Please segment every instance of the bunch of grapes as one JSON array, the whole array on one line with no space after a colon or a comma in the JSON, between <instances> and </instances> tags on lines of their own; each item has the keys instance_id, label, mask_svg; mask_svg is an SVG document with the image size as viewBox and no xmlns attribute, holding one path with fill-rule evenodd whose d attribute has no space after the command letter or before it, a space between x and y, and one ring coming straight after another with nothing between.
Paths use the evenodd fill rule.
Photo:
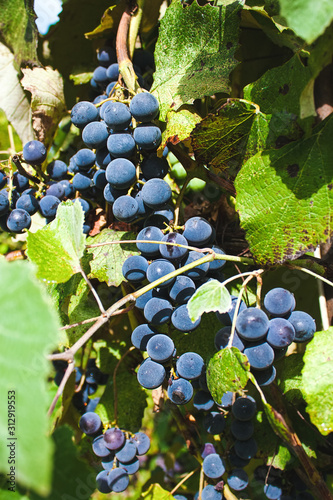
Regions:
<instances>
[{"instance_id":1,"label":"bunch of grapes","mask_svg":"<svg viewBox=\"0 0 333 500\"><path fill-rule=\"evenodd\" d=\"M101 461L102 470L97 475L96 480L98 490L103 493L117 492L118 493L123 491L129 486L129 475L135 474L139 469L139 457L145 455L148 451L150 447L150 439L145 433L141 432L133 434L124 431L116 427L109 428L103 431L101 419L95 412L86 412L81 418L79 422L80 429L87 435L93 438L92 445L93 452Z\"/></svg>"}]
</instances>

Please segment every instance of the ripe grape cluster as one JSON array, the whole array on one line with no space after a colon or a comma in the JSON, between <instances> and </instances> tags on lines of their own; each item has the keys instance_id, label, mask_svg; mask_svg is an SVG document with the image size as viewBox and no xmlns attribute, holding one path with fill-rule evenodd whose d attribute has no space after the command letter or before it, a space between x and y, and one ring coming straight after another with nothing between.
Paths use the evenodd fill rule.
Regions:
<instances>
[{"instance_id":1,"label":"ripe grape cluster","mask_svg":"<svg viewBox=\"0 0 333 500\"><path fill-rule=\"evenodd\" d=\"M102 469L97 475L96 480L98 489L101 493L122 492L129 486L129 475L135 474L139 469L139 457L145 455L148 451L150 447L150 439L145 433L139 432L132 434L124 431L117 427L114 427L103 430L101 420L98 414L90 411L81 416L79 423L80 429L88 436L93 437L92 446L93 453L101 460Z\"/></svg>"},{"instance_id":2,"label":"ripe grape cluster","mask_svg":"<svg viewBox=\"0 0 333 500\"><path fill-rule=\"evenodd\" d=\"M115 91L118 87L119 71L114 49L110 46L98 51L99 66L95 69L91 83L98 94L93 101L80 101L71 110L71 122L81 130L84 147L80 148L70 159L68 164L58 158L45 166L47 155L46 147L40 141L32 140L24 145L21 158L16 159L22 167L19 172L10 173L0 172L0 226L2 230L18 234L31 227L31 216L38 212L45 218L47 223L54 219L60 202L66 199L74 199L81 204L87 222L93 203L103 207L106 202L112 205L113 214L118 220L129 222L147 215L157 210L160 206L152 194L156 188L164 193L165 202L171 198L171 190L166 182L161 179L167 174L168 164L166 158L158 158L155 152L161 141L161 130L151 121L158 117L159 109L157 99L146 90L134 96L128 107L115 96ZM149 65L154 66L147 51L138 51L135 68L138 80L142 87L148 87L141 74ZM33 170L40 174L39 178L24 170L23 165ZM84 233L90 232L90 224L86 222L84 226Z\"/></svg>"},{"instance_id":3,"label":"ripe grape cluster","mask_svg":"<svg viewBox=\"0 0 333 500\"><path fill-rule=\"evenodd\" d=\"M168 382L168 396L173 403L180 405L185 404L191 400L193 395L193 386L190 381L204 378L204 361L198 353L186 352L176 359L176 352L173 340L167 334L157 332L158 327L168 323L176 330L186 333L193 331L200 325L200 318L192 323L186 304L199 285L213 277L223 279L220 273L225 261L219 260L209 263L200 264L175 277L165 280L157 287L147 292L137 299L136 306L142 310L147 322L136 327L131 336L132 344L142 351L146 351L148 355L139 368L137 375L139 383L146 389L153 389L160 386L167 378ZM206 255L196 250L187 250L189 245L197 248L210 247L217 253L224 254L223 250L213 245L215 236L211 225L203 217L192 217L186 221L183 233L171 232L165 234L156 226L147 226L140 231L137 237L137 247L142 254L128 257L122 268L124 278L135 285L140 284L145 280L151 283L164 277L178 268L194 262ZM180 246L168 245L169 242Z\"/></svg>"},{"instance_id":4,"label":"ripe grape cluster","mask_svg":"<svg viewBox=\"0 0 333 500\"><path fill-rule=\"evenodd\" d=\"M247 307L243 301L240 304L239 313L236 320L236 328L232 342L232 346L237 348L247 356L252 371L259 385L265 387L274 381L276 374L276 370L273 364L274 360L279 360L285 355L289 346L293 342L301 343L310 340L313 336L316 329L315 321L308 313L295 310L296 303L293 294L284 288L277 287L270 290L264 297L264 308L266 312L256 307ZM215 346L217 350L224 349L228 344L231 333L231 326L238 297L232 296L232 309L227 313L216 315L225 326L216 333L215 340Z\"/></svg>"}]
</instances>

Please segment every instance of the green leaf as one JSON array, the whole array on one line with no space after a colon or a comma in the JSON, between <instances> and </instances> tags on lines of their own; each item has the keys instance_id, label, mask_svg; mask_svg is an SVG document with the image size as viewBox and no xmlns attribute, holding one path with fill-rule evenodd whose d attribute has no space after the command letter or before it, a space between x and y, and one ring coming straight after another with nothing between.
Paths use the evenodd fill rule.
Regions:
<instances>
[{"instance_id":1,"label":"green leaf","mask_svg":"<svg viewBox=\"0 0 333 500\"><path fill-rule=\"evenodd\" d=\"M116 376L117 394L117 409L118 415L117 422L120 427L131 432L137 432L141 427L144 411L147 405L147 394L139 384L136 377L133 373L124 369L118 371ZM115 417L114 410L114 392L113 377L110 376L104 392L97 407L96 411L100 416L105 425L114 422Z\"/></svg>"},{"instance_id":2,"label":"green leaf","mask_svg":"<svg viewBox=\"0 0 333 500\"><path fill-rule=\"evenodd\" d=\"M238 32L240 19L239 14L241 7L241 2L236 1L225 6L213 7L208 5L202 7L195 2L184 9L181 2L177 0L170 5L161 21L155 52L156 71L154 75L154 81L151 91L157 98L160 104L160 119L164 121L170 108L175 111L183 104L191 103L196 99L219 92L228 93L230 89L229 84L229 75L237 64L234 55L238 42Z\"/></svg>"},{"instance_id":3,"label":"green leaf","mask_svg":"<svg viewBox=\"0 0 333 500\"><path fill-rule=\"evenodd\" d=\"M267 458L267 465L272 465L276 469L284 470L289 467L291 463L295 462L293 455L292 455L287 447L281 444L280 443L277 453L275 449L273 454ZM269 439L268 436L265 438Z\"/></svg>"},{"instance_id":4,"label":"green leaf","mask_svg":"<svg viewBox=\"0 0 333 500\"><path fill-rule=\"evenodd\" d=\"M91 32L85 33L85 37L91 40L105 36L109 36L116 33L122 13L123 13L126 7L126 0L121 0L119 1L109 1L110 6L103 14L100 24ZM140 33L147 33L157 24L160 13L160 7L164 0L146 0L143 4L143 15L140 27Z\"/></svg>"},{"instance_id":5,"label":"green leaf","mask_svg":"<svg viewBox=\"0 0 333 500\"><path fill-rule=\"evenodd\" d=\"M191 320L194 322L205 312L217 311L221 313L227 312L231 307L231 298L229 292L223 284L215 279L213 279L202 285L197 289L188 302L187 306Z\"/></svg>"},{"instance_id":6,"label":"green leaf","mask_svg":"<svg viewBox=\"0 0 333 500\"><path fill-rule=\"evenodd\" d=\"M295 403L299 400L303 400L302 387L302 376L301 372L304 365L303 360L303 355L298 353L282 358L276 365L277 371L277 376L278 384L280 389L283 393L286 400Z\"/></svg>"},{"instance_id":7,"label":"green leaf","mask_svg":"<svg viewBox=\"0 0 333 500\"><path fill-rule=\"evenodd\" d=\"M96 470L89 466L83 461L78 458L77 448L73 440L73 432L68 426L62 426L55 430L53 436L55 447L55 451L53 465L52 491L46 498L35 495L28 496L33 500L89 500L92 494L96 489Z\"/></svg>"},{"instance_id":8,"label":"green leaf","mask_svg":"<svg viewBox=\"0 0 333 500\"><path fill-rule=\"evenodd\" d=\"M331 139L333 132L333 119L332 114L314 130L313 135L308 138L291 143L278 150L265 151L254 156L244 165L236 179L235 185L237 193L236 204L242 226L246 232L246 237L254 257L259 264L270 265L283 262L288 259L292 260L313 248L320 242L324 242L331 236L333 195L333 175L330 167L331 155Z\"/></svg>"},{"instance_id":9,"label":"green leaf","mask_svg":"<svg viewBox=\"0 0 333 500\"><path fill-rule=\"evenodd\" d=\"M266 143L269 132L269 119L259 111L258 107L252 103L236 100L227 101L215 114L210 114L198 124L191 135L192 141L192 145L196 159L201 164L206 164L210 166L218 172L222 170L228 170L229 175L234 175L238 172L241 165L250 157L261 150L266 149Z\"/></svg>"},{"instance_id":10,"label":"green leaf","mask_svg":"<svg viewBox=\"0 0 333 500\"><path fill-rule=\"evenodd\" d=\"M100 23L93 31L85 33L85 37L90 40L114 33L116 33L118 24L120 20L125 4L124 0L119 1L121 2L114 1L110 1L109 4L111 3L111 6L107 8L102 17Z\"/></svg>"},{"instance_id":11,"label":"green leaf","mask_svg":"<svg viewBox=\"0 0 333 500\"><path fill-rule=\"evenodd\" d=\"M162 135L162 145L164 145L168 142L173 142L171 143L176 144L188 138L196 125L196 124L200 122L201 118L196 112L193 106L185 105L175 111L172 110L168 112L166 119L167 124L165 129Z\"/></svg>"},{"instance_id":12,"label":"green leaf","mask_svg":"<svg viewBox=\"0 0 333 500\"><path fill-rule=\"evenodd\" d=\"M38 34L37 28L35 22L35 14L33 8L33 2L22 0L0 0L1 22L0 38L1 42L7 46L15 56L15 61L16 69L19 69L22 63L29 64L38 63L37 53L36 52L37 48Z\"/></svg>"},{"instance_id":13,"label":"green leaf","mask_svg":"<svg viewBox=\"0 0 333 500\"><path fill-rule=\"evenodd\" d=\"M69 200L60 204L57 211L57 215L54 221L35 233L29 233L27 240L27 254L30 260L38 266L37 276L42 279L59 283L67 281L72 275L80 271L80 260L83 254L85 246L85 236L82 231L84 218L84 214L80 203L74 203Z\"/></svg>"},{"instance_id":14,"label":"green leaf","mask_svg":"<svg viewBox=\"0 0 333 500\"><path fill-rule=\"evenodd\" d=\"M6 46L0 43L0 86L1 90L0 95L0 107L5 113L8 120L15 129L23 144L35 138L32 126L32 115L29 101L20 83L17 71L14 66L14 56Z\"/></svg>"},{"instance_id":15,"label":"green leaf","mask_svg":"<svg viewBox=\"0 0 333 500\"><path fill-rule=\"evenodd\" d=\"M333 0L322 0L319 2L314 4L313 0L296 0L292 1L286 0L280 0L281 14L287 21L289 27L294 30L296 34L303 38L309 44L315 41L317 37L323 33L326 27L328 27L333 19Z\"/></svg>"},{"instance_id":16,"label":"green leaf","mask_svg":"<svg viewBox=\"0 0 333 500\"><path fill-rule=\"evenodd\" d=\"M214 339L216 334L221 327L221 324L214 313L209 313L202 316L199 326L191 332L187 333L181 332L178 330L173 330L171 335L177 350L177 356L189 351L189 344L191 347L191 351L195 352L201 355L203 359L208 361L215 353L216 351L214 344Z\"/></svg>"},{"instance_id":17,"label":"green leaf","mask_svg":"<svg viewBox=\"0 0 333 500\"><path fill-rule=\"evenodd\" d=\"M74 85L80 85L84 84L89 83L91 79L93 76L93 72L81 72L83 73L78 73L70 75L70 80L73 81Z\"/></svg>"},{"instance_id":18,"label":"green leaf","mask_svg":"<svg viewBox=\"0 0 333 500\"><path fill-rule=\"evenodd\" d=\"M157 484L151 484L148 490L141 495L138 500L171 500L175 498L167 491L168 490L163 489L161 485Z\"/></svg>"},{"instance_id":19,"label":"green leaf","mask_svg":"<svg viewBox=\"0 0 333 500\"><path fill-rule=\"evenodd\" d=\"M0 341L1 345L0 366L1 372L0 393L3 409L8 405L10 395L15 394L15 414L14 413L15 425L14 435L9 435L7 410L1 413L0 424L0 434L8 445L15 436L16 458L16 478L22 485L35 490L44 496L50 490L53 442L47 437L48 421L46 414L48 398L46 387L46 380L50 367L44 355L57 346L58 332L58 320L43 289L34 276L31 266L26 262L9 263L0 259L1 290L0 295ZM7 475L9 470L8 459L10 449L4 444L0 449L0 470ZM33 405L31 399L33 394Z\"/></svg>"},{"instance_id":20,"label":"green leaf","mask_svg":"<svg viewBox=\"0 0 333 500\"><path fill-rule=\"evenodd\" d=\"M57 70L54 70L49 67L45 68L35 68L22 70L24 76L21 82L23 88L31 93L31 103L33 126L39 140L47 146L51 143L58 125L66 110L62 78Z\"/></svg>"},{"instance_id":21,"label":"green leaf","mask_svg":"<svg viewBox=\"0 0 333 500\"><path fill-rule=\"evenodd\" d=\"M241 391L248 382L250 366L246 356L240 352L237 348L231 347L222 350L215 354L210 360L207 367L207 384L210 392L216 402L220 402L224 393L228 391L235 392Z\"/></svg>"},{"instance_id":22,"label":"green leaf","mask_svg":"<svg viewBox=\"0 0 333 500\"><path fill-rule=\"evenodd\" d=\"M91 318L97 317L100 315L100 311L95 299L91 292L89 287L83 278L82 278L78 284L76 289L67 301L68 305L68 314L69 324L73 324ZM89 322L88 324L80 325L66 330L69 346L73 345L82 335L86 331L94 324Z\"/></svg>"},{"instance_id":23,"label":"green leaf","mask_svg":"<svg viewBox=\"0 0 333 500\"><path fill-rule=\"evenodd\" d=\"M116 243L114 244L106 244L99 247L91 248L87 248L88 254L92 254L93 258L90 262L91 273L89 275L90 278L96 278L100 281L104 281L110 286L119 286L124 279L122 272L122 265L127 258L132 255L138 255L139 253L134 243ZM113 241L117 241L136 240L136 234L131 232L117 231L110 229L104 229L97 236L87 238L87 245L95 244L110 243Z\"/></svg>"},{"instance_id":24,"label":"green leaf","mask_svg":"<svg viewBox=\"0 0 333 500\"><path fill-rule=\"evenodd\" d=\"M300 116L300 97L302 92L305 88L312 77L312 72L309 67L303 64L298 54L296 54L286 63L281 66L269 70L260 78L255 82L248 85L244 88L244 98L259 105L262 112L267 114L274 113L278 113L282 118L284 114Z\"/></svg>"},{"instance_id":25,"label":"green leaf","mask_svg":"<svg viewBox=\"0 0 333 500\"><path fill-rule=\"evenodd\" d=\"M319 430L323 435L327 435L333 431L333 402L332 383L333 361L333 346L332 339L333 329L331 326L328 330L315 333L314 337L307 346L304 358L304 367L302 371L302 390L307 406L306 410L310 416L311 421Z\"/></svg>"}]
</instances>

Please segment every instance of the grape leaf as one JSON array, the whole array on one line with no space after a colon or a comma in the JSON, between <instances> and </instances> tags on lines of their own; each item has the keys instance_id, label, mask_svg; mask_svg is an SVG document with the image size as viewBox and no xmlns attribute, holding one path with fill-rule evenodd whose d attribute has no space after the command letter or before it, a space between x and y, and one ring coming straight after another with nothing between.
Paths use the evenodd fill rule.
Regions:
<instances>
[{"instance_id":1,"label":"grape leaf","mask_svg":"<svg viewBox=\"0 0 333 500\"><path fill-rule=\"evenodd\" d=\"M33 494L28 497L32 500L78 500L89 500L92 494L96 489L96 471L85 462L79 459L76 446L73 441L73 432L68 426L61 426L54 431L53 437L55 448L53 463L52 491L46 498Z\"/></svg>"},{"instance_id":2,"label":"grape leaf","mask_svg":"<svg viewBox=\"0 0 333 500\"><path fill-rule=\"evenodd\" d=\"M281 117L285 114L300 116L300 95L312 77L312 73L311 69L303 64L298 54L296 54L287 62L281 66L269 70L260 78L255 82L248 85L244 88L244 98L259 105L262 112L267 114L274 113L279 113Z\"/></svg>"},{"instance_id":3,"label":"grape leaf","mask_svg":"<svg viewBox=\"0 0 333 500\"><path fill-rule=\"evenodd\" d=\"M47 437L48 423L46 408L48 398L46 390L46 379L50 366L45 357L45 353L56 347L58 335L58 319L43 289L34 276L31 266L26 262L17 262L9 263L4 260L0 260L1 289L0 294L0 332L1 354L0 364L1 368L0 395L4 407L11 401L15 401L15 429L9 435L7 410L2 412L0 422L0 433L8 445L15 437L16 455L16 478L22 485L35 490L45 496L50 489L52 460L52 441ZM7 474L9 470L8 460L10 449L4 444L0 449L0 467L2 472ZM12 395L15 392L15 399L9 400L8 394ZM34 400L32 404L32 393Z\"/></svg>"},{"instance_id":4,"label":"grape leaf","mask_svg":"<svg viewBox=\"0 0 333 500\"><path fill-rule=\"evenodd\" d=\"M84 34L86 38L91 40L103 36L109 36L112 34L116 34L120 19L127 5L125 0L116 1L109 1L110 6L103 14L100 24L92 31ZM146 0L143 4L143 12L142 21L140 25L140 32L146 34L157 24L159 17L161 4L163 0Z\"/></svg>"},{"instance_id":5,"label":"grape leaf","mask_svg":"<svg viewBox=\"0 0 333 500\"><path fill-rule=\"evenodd\" d=\"M0 34L0 39L11 51L15 56L15 66L18 71L22 63L27 64L38 63L37 52L38 31L35 22L35 14L33 8L33 4L32 0L0 0L1 21Z\"/></svg>"},{"instance_id":6,"label":"grape leaf","mask_svg":"<svg viewBox=\"0 0 333 500\"><path fill-rule=\"evenodd\" d=\"M229 84L229 75L237 64L234 55L237 45L240 16L241 2L237 1L216 7L209 5L201 7L196 1L184 9L180 0L176 0L170 5L161 21L158 40L156 45L155 54L156 71L154 75L154 81L151 91L160 102L160 119L164 121L170 108L175 111L183 104L191 103L196 99L219 92L228 93L230 89Z\"/></svg>"},{"instance_id":7,"label":"grape leaf","mask_svg":"<svg viewBox=\"0 0 333 500\"><path fill-rule=\"evenodd\" d=\"M333 19L333 0L322 0L321 2L314 4L313 0L299 0L290 2L289 0L280 0L281 14L286 20L289 27L295 31L295 33L301 37L309 44L315 41L317 37L323 33L326 27L328 27Z\"/></svg>"},{"instance_id":8,"label":"grape leaf","mask_svg":"<svg viewBox=\"0 0 333 500\"><path fill-rule=\"evenodd\" d=\"M231 298L229 293L225 286L216 279L212 279L198 288L187 303L187 307L191 319L194 323L204 312L217 311L221 313L227 312L231 306Z\"/></svg>"},{"instance_id":9,"label":"grape leaf","mask_svg":"<svg viewBox=\"0 0 333 500\"><path fill-rule=\"evenodd\" d=\"M14 66L14 56L6 46L0 43L0 86L1 90L0 97L0 107L5 113L8 120L12 125L23 143L27 142L34 139L34 133L32 127L32 115L29 101L20 83L17 71Z\"/></svg>"},{"instance_id":10,"label":"grape leaf","mask_svg":"<svg viewBox=\"0 0 333 500\"><path fill-rule=\"evenodd\" d=\"M66 302L68 303L68 312L69 324L73 324L77 322L80 322L86 319L97 317L101 314L95 299L90 291L90 289L84 279L82 278L78 284L75 291ZM93 322L86 324L77 326L66 330L69 346L73 345L82 335L86 331L92 326Z\"/></svg>"},{"instance_id":11,"label":"grape leaf","mask_svg":"<svg viewBox=\"0 0 333 500\"><path fill-rule=\"evenodd\" d=\"M104 281L110 286L119 286L124 279L122 273L122 265L127 258L132 255L138 255L139 253L134 243L126 243L122 244L116 243L114 244L106 244L99 247L91 248L87 248L88 254L92 254L93 258L90 262L91 273L89 275L90 278L96 278L100 281ZM97 236L87 238L87 245L95 244L110 243L113 241L117 241L136 240L136 234L130 232L116 231L109 229L104 229Z\"/></svg>"},{"instance_id":12,"label":"grape leaf","mask_svg":"<svg viewBox=\"0 0 333 500\"><path fill-rule=\"evenodd\" d=\"M162 147L164 147L168 141L174 144L176 144L188 138L195 126L201 119L199 115L195 111L194 106L185 105L180 107L177 111L169 111L166 118L167 123L165 129L162 134Z\"/></svg>"},{"instance_id":13,"label":"grape leaf","mask_svg":"<svg viewBox=\"0 0 333 500\"><path fill-rule=\"evenodd\" d=\"M150 485L147 491L146 491L140 496L138 500L173 500L174 496L170 495L170 492L162 488L163 487L159 484L155 483Z\"/></svg>"},{"instance_id":14,"label":"grape leaf","mask_svg":"<svg viewBox=\"0 0 333 500\"><path fill-rule=\"evenodd\" d=\"M328 330L315 333L314 337L307 346L304 358L304 366L302 372L302 391L307 404L306 410L310 416L311 421L319 430L324 436L333 431L333 403L332 382L333 360L333 350L332 339L333 329L331 326Z\"/></svg>"},{"instance_id":15,"label":"grape leaf","mask_svg":"<svg viewBox=\"0 0 333 500\"><path fill-rule=\"evenodd\" d=\"M236 392L241 391L247 383L249 376L250 365L245 355L240 352L237 348L231 347L222 350L216 353L210 360L207 367L207 384L210 392L216 402L220 402L223 395L226 391Z\"/></svg>"},{"instance_id":16,"label":"grape leaf","mask_svg":"<svg viewBox=\"0 0 333 500\"><path fill-rule=\"evenodd\" d=\"M283 393L286 400L291 401L296 404L297 400L303 400L302 387L302 376L301 372L304 365L303 360L303 354L296 353L282 359L276 363L278 384L280 389Z\"/></svg>"},{"instance_id":17,"label":"grape leaf","mask_svg":"<svg viewBox=\"0 0 333 500\"><path fill-rule=\"evenodd\" d=\"M74 203L69 200L60 204L58 208L56 219L43 228L34 233L29 232L27 240L27 254L30 260L38 266L37 276L42 279L59 283L67 281L72 275L80 271L80 262L85 246L85 236L82 231L84 218L84 214L80 203Z\"/></svg>"},{"instance_id":18,"label":"grape leaf","mask_svg":"<svg viewBox=\"0 0 333 500\"><path fill-rule=\"evenodd\" d=\"M147 405L147 394L144 389L140 386L136 378L133 373L123 369L118 371L116 377L116 383L118 388L117 395L117 424L122 428L132 432L138 432L141 426L144 411ZM96 411L100 416L104 425L114 421L115 417L114 408L114 392L113 377L109 377L108 383L96 409Z\"/></svg>"},{"instance_id":19,"label":"grape leaf","mask_svg":"<svg viewBox=\"0 0 333 500\"><path fill-rule=\"evenodd\" d=\"M229 175L234 175L239 171L239 167L250 157L260 150L266 149L266 143L269 132L269 118L259 111L258 107L252 103L235 100L229 100L214 114L210 114L197 125L191 135L192 145L196 159L201 164L206 164L218 171L223 170L228 170Z\"/></svg>"},{"instance_id":20,"label":"grape leaf","mask_svg":"<svg viewBox=\"0 0 333 500\"><path fill-rule=\"evenodd\" d=\"M246 230L246 237L256 261L264 266L283 262L288 259L294 259L308 250L329 239L332 233L333 176L330 168L331 154L331 139L333 132L333 116L331 115L318 126L310 137L291 143L278 150L264 151L255 155L245 164L236 178L235 185L237 193L236 206L240 216L241 226Z\"/></svg>"},{"instance_id":21,"label":"grape leaf","mask_svg":"<svg viewBox=\"0 0 333 500\"><path fill-rule=\"evenodd\" d=\"M38 139L47 146L51 143L59 122L66 112L66 108L63 87L63 81L58 71L54 70L49 67L45 68L35 68L31 69L22 69L24 76L21 81L23 88L31 93L31 103L33 126Z\"/></svg>"}]
</instances>

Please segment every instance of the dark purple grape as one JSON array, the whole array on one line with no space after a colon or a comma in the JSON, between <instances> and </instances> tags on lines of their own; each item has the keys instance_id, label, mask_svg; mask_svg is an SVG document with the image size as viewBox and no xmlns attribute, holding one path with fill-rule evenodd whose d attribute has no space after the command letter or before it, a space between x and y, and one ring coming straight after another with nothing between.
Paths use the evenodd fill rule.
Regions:
<instances>
[{"instance_id":1,"label":"dark purple grape","mask_svg":"<svg viewBox=\"0 0 333 500\"><path fill-rule=\"evenodd\" d=\"M188 403L191 399L193 395L193 388L190 382L182 378L177 379L172 381L168 388L167 392L169 398L174 404L179 405L183 405Z\"/></svg>"},{"instance_id":2,"label":"dark purple grape","mask_svg":"<svg viewBox=\"0 0 333 500\"><path fill-rule=\"evenodd\" d=\"M137 377L139 384L143 387L147 389L154 389L160 386L163 382L166 374L164 366L159 363L157 363L149 358L146 358L140 366L137 373Z\"/></svg>"},{"instance_id":3,"label":"dark purple grape","mask_svg":"<svg viewBox=\"0 0 333 500\"><path fill-rule=\"evenodd\" d=\"M269 327L267 335L267 341L272 347L276 349L288 347L293 341L295 337L295 330L292 324L287 320L283 318L274 318L269 321Z\"/></svg>"},{"instance_id":4,"label":"dark purple grape","mask_svg":"<svg viewBox=\"0 0 333 500\"><path fill-rule=\"evenodd\" d=\"M163 244L164 243L172 243L187 246L188 243L185 237L180 234L175 232L171 232L163 236L162 242L159 246L159 250L162 256L166 259L174 261L180 260L185 257L188 253L188 249L186 248L174 246L173 245Z\"/></svg>"},{"instance_id":5,"label":"dark purple grape","mask_svg":"<svg viewBox=\"0 0 333 500\"><path fill-rule=\"evenodd\" d=\"M26 162L31 165L41 165L46 158L47 152L46 148L42 142L35 140L33 140L26 143L23 148L23 157Z\"/></svg>"},{"instance_id":6,"label":"dark purple grape","mask_svg":"<svg viewBox=\"0 0 333 500\"><path fill-rule=\"evenodd\" d=\"M225 466L224 460L217 454L210 454L204 458L202 466L204 474L211 479L217 479L221 477L224 473L226 469Z\"/></svg>"},{"instance_id":7,"label":"dark purple grape","mask_svg":"<svg viewBox=\"0 0 333 500\"><path fill-rule=\"evenodd\" d=\"M109 428L111 429L107 429L104 433L104 443L105 445L108 449L113 451L118 450L124 445L125 441L125 436L124 432L117 428Z\"/></svg>"},{"instance_id":8,"label":"dark purple grape","mask_svg":"<svg viewBox=\"0 0 333 500\"><path fill-rule=\"evenodd\" d=\"M85 434L89 435L93 435L97 433L101 428L102 427L102 423L100 417L96 413L92 412L86 412L80 419L79 424L80 428Z\"/></svg>"}]
</instances>

